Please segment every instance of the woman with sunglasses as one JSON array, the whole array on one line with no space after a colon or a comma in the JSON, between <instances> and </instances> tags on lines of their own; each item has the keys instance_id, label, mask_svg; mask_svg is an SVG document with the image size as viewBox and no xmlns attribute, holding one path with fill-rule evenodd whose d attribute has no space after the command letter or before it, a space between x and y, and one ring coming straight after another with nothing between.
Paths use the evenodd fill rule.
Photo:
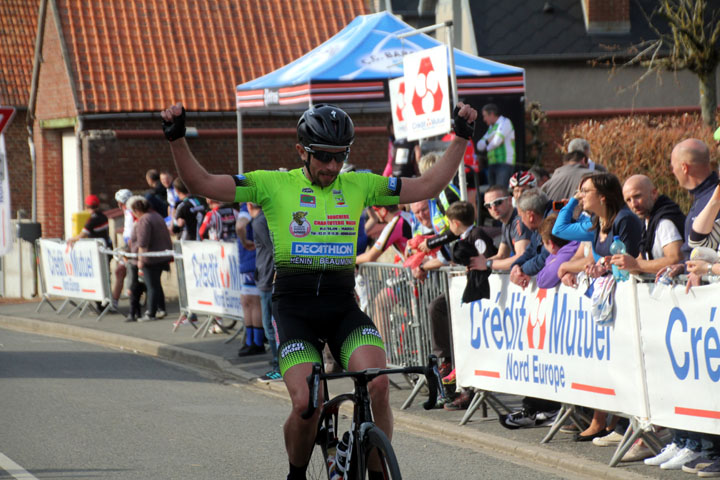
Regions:
<instances>
[{"instance_id":1,"label":"woman with sunglasses","mask_svg":"<svg viewBox=\"0 0 720 480\"><path fill-rule=\"evenodd\" d=\"M642 230L642 221L632 213L625 203L620 182L614 174L602 172L583 175L577 192L559 213L551 234L569 241L590 241L595 262L585 269L590 277L597 277L610 274L610 247L615 235L625 244L628 254L634 257L638 256ZM615 424L606 425L607 413L596 409L589 428L575 435L575 441L591 441L595 438L605 436L613 431ZM573 214L579 202L582 202L582 209L591 216L581 214L577 220L573 220Z\"/></svg>"}]
</instances>

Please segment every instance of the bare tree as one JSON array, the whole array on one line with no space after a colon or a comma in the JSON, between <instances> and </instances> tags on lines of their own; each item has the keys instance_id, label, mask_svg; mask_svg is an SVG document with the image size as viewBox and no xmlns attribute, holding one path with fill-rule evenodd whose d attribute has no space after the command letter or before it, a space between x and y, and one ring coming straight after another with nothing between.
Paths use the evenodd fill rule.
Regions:
<instances>
[{"instance_id":1,"label":"bare tree","mask_svg":"<svg viewBox=\"0 0 720 480\"><path fill-rule=\"evenodd\" d=\"M649 14L639 5L652 30L657 34L657 39L644 42L633 47L634 55L625 65L643 65L647 69L635 84L637 85L648 76L661 70L670 70L674 71L686 69L698 76L699 84L700 104L703 122L714 129L717 106L716 71L720 56L720 9L712 8L708 11L707 0L659 0L657 8Z\"/></svg>"}]
</instances>

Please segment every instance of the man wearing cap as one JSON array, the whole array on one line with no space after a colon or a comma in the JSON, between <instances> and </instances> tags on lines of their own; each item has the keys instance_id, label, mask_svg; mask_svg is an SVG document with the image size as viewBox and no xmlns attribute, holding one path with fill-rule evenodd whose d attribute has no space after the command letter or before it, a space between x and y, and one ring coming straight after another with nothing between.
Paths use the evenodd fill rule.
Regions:
<instances>
[{"instance_id":1,"label":"man wearing cap","mask_svg":"<svg viewBox=\"0 0 720 480\"><path fill-rule=\"evenodd\" d=\"M92 212L90 217L79 234L68 239L66 243L73 244L78 240L84 238L98 238L103 240L107 248L112 248L112 242L109 236L109 225L107 216L100 211L100 200L95 194L90 194L85 197L85 204Z\"/></svg>"}]
</instances>

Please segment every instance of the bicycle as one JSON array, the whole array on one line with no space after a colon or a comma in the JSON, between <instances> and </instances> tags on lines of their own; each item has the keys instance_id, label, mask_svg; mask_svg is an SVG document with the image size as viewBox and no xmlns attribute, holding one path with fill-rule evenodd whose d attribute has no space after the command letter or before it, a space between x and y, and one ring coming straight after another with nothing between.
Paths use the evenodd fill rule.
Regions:
<instances>
[{"instance_id":1,"label":"bicycle","mask_svg":"<svg viewBox=\"0 0 720 480\"><path fill-rule=\"evenodd\" d=\"M312 372L307 378L309 393L308 407L302 416L305 420L311 417L318 407L318 392L321 381L323 385L324 399L319 419L315 443L307 473L308 478L317 479L326 478L332 480L363 480L367 478L370 456L374 454L379 461L384 480L401 480L401 475L396 456L390 442L384 432L374 424L371 411L368 383L381 375L396 374L423 374L426 378L429 389L428 400L422 405L426 410L433 409L436 403L438 392L443 395L437 359L434 355L429 355L427 366L415 366L387 369L376 368L338 373L324 373L321 363L314 363ZM335 452L339 444L338 439L340 406L345 402L353 402L353 410L351 424L347 434L346 459L336 461ZM339 394L330 399L327 380L351 378L355 386L354 392Z\"/></svg>"}]
</instances>

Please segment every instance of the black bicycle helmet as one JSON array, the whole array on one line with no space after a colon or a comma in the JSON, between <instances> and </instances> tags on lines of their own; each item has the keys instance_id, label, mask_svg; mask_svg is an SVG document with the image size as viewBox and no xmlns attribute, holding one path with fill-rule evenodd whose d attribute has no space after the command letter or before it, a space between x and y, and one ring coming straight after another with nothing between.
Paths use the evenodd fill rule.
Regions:
<instances>
[{"instance_id":1,"label":"black bicycle helmet","mask_svg":"<svg viewBox=\"0 0 720 480\"><path fill-rule=\"evenodd\" d=\"M308 147L350 147L354 140L354 124L346 112L336 106L327 104L318 104L305 111L299 120L297 126L297 132L298 142L302 145Z\"/></svg>"}]
</instances>

